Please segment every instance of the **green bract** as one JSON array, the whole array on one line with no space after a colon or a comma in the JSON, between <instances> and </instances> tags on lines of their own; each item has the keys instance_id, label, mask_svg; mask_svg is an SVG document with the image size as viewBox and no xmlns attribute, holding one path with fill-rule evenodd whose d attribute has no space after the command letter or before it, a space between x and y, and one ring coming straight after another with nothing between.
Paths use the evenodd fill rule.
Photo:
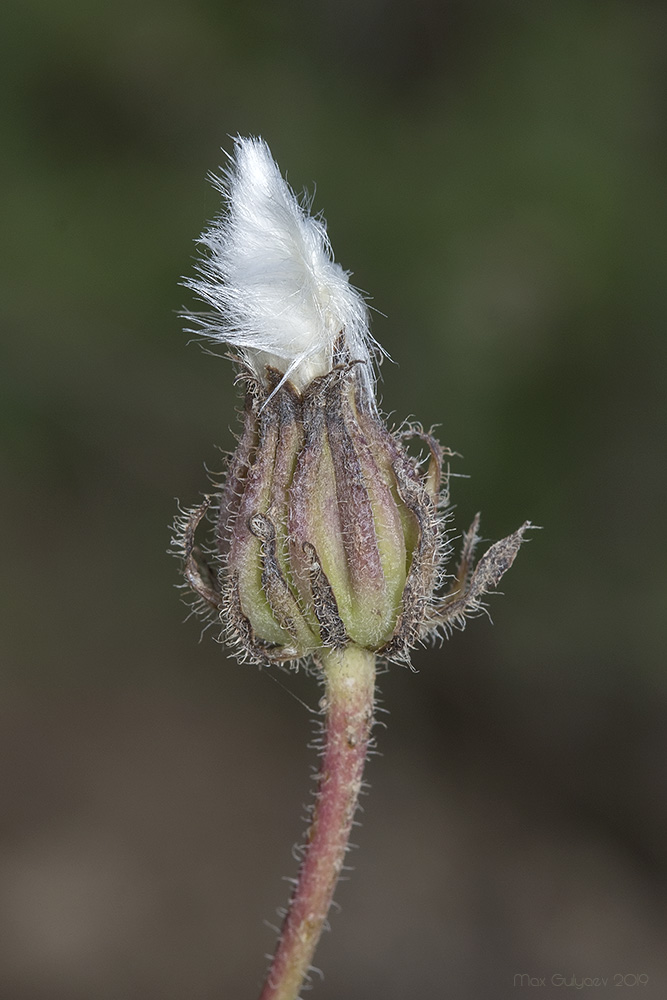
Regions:
<instances>
[{"instance_id":1,"label":"green bract","mask_svg":"<svg viewBox=\"0 0 667 1000\"><path fill-rule=\"evenodd\" d=\"M300 392L275 369L267 369L266 385L249 376L243 431L218 503L216 540L222 612L228 640L255 661L299 659L322 647L341 648L351 642L366 649L398 656L427 629L428 611L438 578L439 558L437 507L442 449L429 438L431 453L425 476L357 389L357 364L342 363Z\"/></svg>"}]
</instances>

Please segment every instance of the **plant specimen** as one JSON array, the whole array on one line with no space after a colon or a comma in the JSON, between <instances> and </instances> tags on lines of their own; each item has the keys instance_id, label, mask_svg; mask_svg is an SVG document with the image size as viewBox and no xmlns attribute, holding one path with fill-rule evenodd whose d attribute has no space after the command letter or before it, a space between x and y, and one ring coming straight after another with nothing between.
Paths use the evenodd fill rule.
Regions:
<instances>
[{"instance_id":1,"label":"plant specimen","mask_svg":"<svg viewBox=\"0 0 667 1000\"><path fill-rule=\"evenodd\" d=\"M175 539L187 583L200 609L221 623L225 641L244 662L308 667L323 682L323 746L318 788L300 869L260 1000L296 1000L310 966L345 856L373 724L376 661L409 663L410 649L433 634L448 633L483 608L483 599L513 563L530 522L494 545L474 564L479 517L465 534L456 572L444 572L451 548L446 450L417 424L391 433L380 416L375 395L375 366L383 351L370 335L366 303L333 257L324 222L295 197L261 139L238 137L227 170L211 179L225 199L224 210L199 239L204 252L188 285L209 307L208 312L187 314L194 331L231 348L245 392L243 427L220 489L178 519ZM208 549L199 548L195 535L202 521L214 524ZM406 445L416 438L423 454L414 458Z\"/></svg>"}]
</instances>

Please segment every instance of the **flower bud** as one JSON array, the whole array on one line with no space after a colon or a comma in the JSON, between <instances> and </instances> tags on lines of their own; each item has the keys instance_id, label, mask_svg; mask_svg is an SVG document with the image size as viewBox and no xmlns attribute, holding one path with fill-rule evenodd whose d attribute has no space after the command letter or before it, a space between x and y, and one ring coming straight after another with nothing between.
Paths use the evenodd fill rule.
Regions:
<instances>
[{"instance_id":1,"label":"flower bud","mask_svg":"<svg viewBox=\"0 0 667 1000\"><path fill-rule=\"evenodd\" d=\"M322 647L341 648L351 642L372 651L399 651L421 633L438 574L436 503L439 456L434 449L426 477L421 476L415 463L365 400L357 376L358 365L344 362L313 381L301 393L274 368L267 369L266 385L250 378L243 430L220 501L217 540L221 564L222 612L229 640L255 661L298 659Z\"/></svg>"}]
</instances>

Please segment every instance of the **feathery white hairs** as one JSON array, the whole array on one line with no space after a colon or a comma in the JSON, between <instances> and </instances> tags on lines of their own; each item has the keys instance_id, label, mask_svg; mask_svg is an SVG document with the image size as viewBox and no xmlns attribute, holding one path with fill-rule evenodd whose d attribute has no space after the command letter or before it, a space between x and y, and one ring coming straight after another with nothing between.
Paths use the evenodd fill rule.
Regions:
<instances>
[{"instance_id":1,"label":"feathery white hairs","mask_svg":"<svg viewBox=\"0 0 667 1000\"><path fill-rule=\"evenodd\" d=\"M228 169L209 178L226 199L226 208L197 241L209 254L197 262L197 277L184 283L215 311L205 314L186 312L184 316L198 326L189 330L235 347L261 380L266 364L276 367L300 389L332 369L334 346L341 332L352 360L361 361L359 376L370 403L374 398L374 362L384 352L370 334L367 307L362 296L349 282L349 273L334 261L324 219L311 217L308 204L300 204L272 157L268 145L260 138L236 138Z\"/></svg>"}]
</instances>

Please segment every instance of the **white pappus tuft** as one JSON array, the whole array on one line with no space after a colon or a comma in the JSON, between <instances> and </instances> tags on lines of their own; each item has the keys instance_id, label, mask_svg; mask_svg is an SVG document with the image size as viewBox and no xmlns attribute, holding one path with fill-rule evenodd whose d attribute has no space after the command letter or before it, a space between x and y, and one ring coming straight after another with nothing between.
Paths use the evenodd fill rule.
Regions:
<instances>
[{"instance_id":1,"label":"white pappus tuft","mask_svg":"<svg viewBox=\"0 0 667 1000\"><path fill-rule=\"evenodd\" d=\"M351 360L361 361L359 376L370 402L374 396L373 360L383 353L370 334L367 307L362 295L349 283L349 275L334 259L324 220L310 216L308 204L300 204L272 157L269 147L261 138L237 138L228 168L210 179L226 200L226 208L197 241L208 252L197 262L197 276L184 283L214 310L206 314L185 312L186 318L198 325L193 331L236 348L261 380L267 363L280 370L302 391L314 378L332 370L335 343L342 333Z\"/></svg>"}]
</instances>

